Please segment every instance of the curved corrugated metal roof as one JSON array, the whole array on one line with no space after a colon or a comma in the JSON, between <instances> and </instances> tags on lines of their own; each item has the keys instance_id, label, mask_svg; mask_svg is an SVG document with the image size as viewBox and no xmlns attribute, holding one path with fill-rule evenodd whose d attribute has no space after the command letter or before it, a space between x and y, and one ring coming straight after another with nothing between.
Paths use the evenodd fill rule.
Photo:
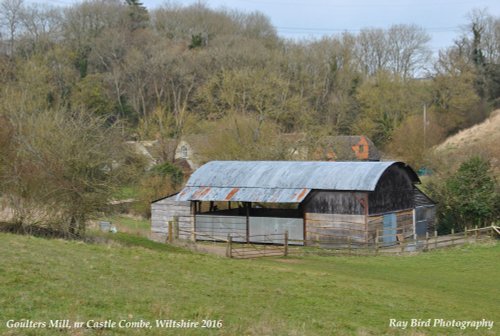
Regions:
<instances>
[{"instance_id":1,"label":"curved corrugated metal roof","mask_svg":"<svg viewBox=\"0 0 500 336\"><path fill-rule=\"evenodd\" d=\"M303 161L212 161L204 165L193 173L187 183L185 187L208 187L231 188L301 189L340 190L365 191L373 191L382 175L390 166L397 165L407 170L413 182L419 182L418 177L410 167L401 162L390 161L386 162L325 162L315 161L311 162Z\"/></svg>"}]
</instances>

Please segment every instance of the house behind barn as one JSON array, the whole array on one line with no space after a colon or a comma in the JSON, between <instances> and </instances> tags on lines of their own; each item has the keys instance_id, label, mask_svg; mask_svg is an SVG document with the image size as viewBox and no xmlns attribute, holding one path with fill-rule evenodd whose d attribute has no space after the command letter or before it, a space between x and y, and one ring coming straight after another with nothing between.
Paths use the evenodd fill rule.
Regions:
<instances>
[{"instance_id":1,"label":"house behind barn","mask_svg":"<svg viewBox=\"0 0 500 336\"><path fill-rule=\"evenodd\" d=\"M372 141L367 137L362 135L356 136L339 135L337 136L326 136L320 139L317 148L312 151L312 155L310 156L313 160L336 161L380 161L381 156L378 150Z\"/></svg>"},{"instance_id":2,"label":"house behind barn","mask_svg":"<svg viewBox=\"0 0 500 336\"><path fill-rule=\"evenodd\" d=\"M168 233L168 221L177 220L179 227L179 238L205 240L224 239L229 235L237 242L277 243L283 238L271 235L288 232L291 243L299 245L318 245L327 247L332 244L345 241L366 245L374 244L376 239L384 244L394 244L398 238L414 238L417 234L422 235L434 226L434 203L414 185L421 183L416 173L408 166L401 162L339 162L269 161L211 161L194 172L181 192L152 203L152 239L165 241Z\"/></svg>"}]
</instances>

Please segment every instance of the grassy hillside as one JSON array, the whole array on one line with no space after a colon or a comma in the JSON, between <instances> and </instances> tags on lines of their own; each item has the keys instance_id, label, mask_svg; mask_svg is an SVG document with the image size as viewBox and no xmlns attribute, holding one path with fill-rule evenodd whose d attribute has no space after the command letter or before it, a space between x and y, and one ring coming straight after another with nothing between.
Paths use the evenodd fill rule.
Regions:
<instances>
[{"instance_id":1,"label":"grassy hillside","mask_svg":"<svg viewBox=\"0 0 500 336\"><path fill-rule=\"evenodd\" d=\"M436 153L441 156L446 165L450 166L458 167L458 165L469 157L475 155L481 155L486 158L490 159L496 176L500 176L500 148L498 144L500 141L500 110L496 110L491 113L490 117L483 122L463 130L456 134L446 139L443 143L436 147Z\"/></svg>"},{"instance_id":2,"label":"grassy hillside","mask_svg":"<svg viewBox=\"0 0 500 336\"><path fill-rule=\"evenodd\" d=\"M122 243L95 244L0 234L0 334L15 335L53 335L57 329L6 329L6 320L29 319L33 321L47 321L51 319L68 319L72 321L101 320L154 321L158 319L223 320L223 327L219 329L97 329L60 330L57 334L80 335L136 334L163 335L374 335L386 334L433 335L437 333L458 334L464 333L456 328L389 329L389 319L436 318L463 320L488 319L500 324L500 314L498 307L500 269L498 265L500 245L473 246L406 257L320 257L235 260L191 253L124 234L116 236ZM500 325L496 325L492 330L467 331L467 334L498 335Z\"/></svg>"}]
</instances>

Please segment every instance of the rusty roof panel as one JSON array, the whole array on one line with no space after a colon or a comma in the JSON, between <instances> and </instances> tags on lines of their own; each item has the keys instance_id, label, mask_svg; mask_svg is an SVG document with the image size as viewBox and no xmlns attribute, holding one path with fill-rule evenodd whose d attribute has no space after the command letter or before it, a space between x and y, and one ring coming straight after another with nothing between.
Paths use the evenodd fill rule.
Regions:
<instances>
[{"instance_id":1,"label":"rusty roof panel","mask_svg":"<svg viewBox=\"0 0 500 336\"><path fill-rule=\"evenodd\" d=\"M306 188L288 188L284 189L274 188L246 188L214 187L191 187L187 186L177 196L176 201L183 201L191 200L202 201L225 201L256 202L279 203L300 203L308 195L311 190Z\"/></svg>"}]
</instances>

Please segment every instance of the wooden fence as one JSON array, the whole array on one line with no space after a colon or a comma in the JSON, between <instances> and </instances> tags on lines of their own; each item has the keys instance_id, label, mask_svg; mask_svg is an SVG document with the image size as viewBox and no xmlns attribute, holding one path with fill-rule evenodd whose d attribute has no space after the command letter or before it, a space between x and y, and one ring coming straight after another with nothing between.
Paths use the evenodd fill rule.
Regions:
<instances>
[{"instance_id":1,"label":"wooden fence","mask_svg":"<svg viewBox=\"0 0 500 336\"><path fill-rule=\"evenodd\" d=\"M219 249L225 249L224 255L230 258L250 258L280 256L316 254L323 255L329 254L350 255L374 255L411 253L455 246L487 240L495 236L500 236L500 228L496 226L481 228L476 227L471 229L467 228L462 232L455 233L453 229L451 234L439 236L436 230L431 236L428 232L424 238L397 232L392 236L395 243L388 245L382 232L378 230L373 241L364 242L354 239L349 236L340 238L332 235L303 240L289 239L288 230L281 234L256 235L247 237L240 236L237 234L229 235L225 238L208 234L204 232L198 232L179 229L174 222L169 222L168 231L168 242L172 243L179 237L179 233L192 237L192 242L201 237L203 241L213 241ZM261 243L241 242L249 238L250 242L256 240ZM276 241L283 241L283 243L276 243Z\"/></svg>"},{"instance_id":2,"label":"wooden fence","mask_svg":"<svg viewBox=\"0 0 500 336\"><path fill-rule=\"evenodd\" d=\"M268 243L250 243L240 242L247 237L235 235L228 235L227 238L221 238L202 232L188 231L192 236L199 237L206 245L208 240L217 243L210 248L198 248L197 250L202 250L213 252L220 252L215 254L220 254L221 250L225 249L224 255L230 258L244 259L261 257L282 256L288 256L288 232L281 234L259 235L249 236L250 240L258 238L262 241L268 241ZM276 238L282 239L283 244L278 244L274 243ZM167 241L173 244L176 240L174 234L171 239Z\"/></svg>"},{"instance_id":3,"label":"wooden fence","mask_svg":"<svg viewBox=\"0 0 500 336\"><path fill-rule=\"evenodd\" d=\"M229 234L227 238L226 256L230 258L238 258L243 259L260 257L279 256L287 256L288 254L289 246L288 231L283 234L279 234L259 235L251 236L251 240L259 239L261 241L268 241L268 243L262 243L258 244L250 243L233 243L232 238ZM283 238L283 244L272 243L277 239Z\"/></svg>"}]
</instances>

